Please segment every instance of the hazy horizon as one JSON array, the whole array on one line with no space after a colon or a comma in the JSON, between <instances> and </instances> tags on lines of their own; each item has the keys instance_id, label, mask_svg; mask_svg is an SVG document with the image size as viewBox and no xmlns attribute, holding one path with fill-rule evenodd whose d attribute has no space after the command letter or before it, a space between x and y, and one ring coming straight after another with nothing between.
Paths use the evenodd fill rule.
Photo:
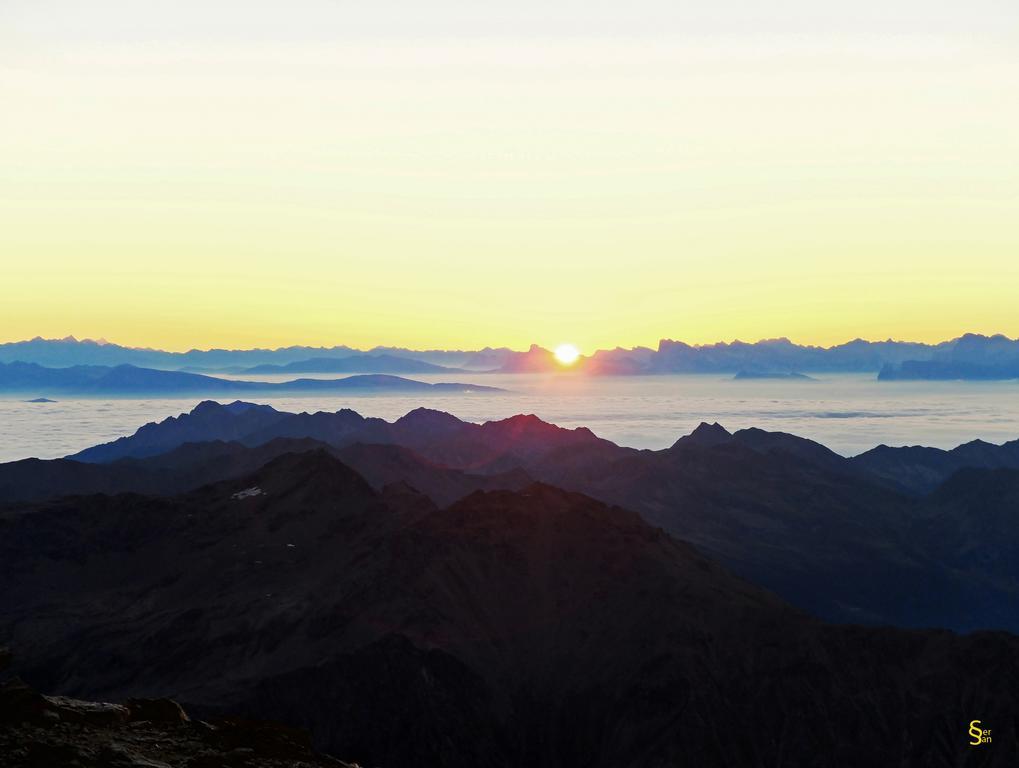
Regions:
<instances>
[{"instance_id":1,"label":"hazy horizon","mask_svg":"<svg viewBox=\"0 0 1019 768\"><path fill-rule=\"evenodd\" d=\"M125 348L179 354L195 351L250 351L259 350L270 351L289 348L329 349L347 347L356 352L367 352L390 349L414 352L473 352L485 349L508 349L515 352L525 352L535 345L547 350L554 350L558 344L544 345L532 342L521 347L514 347L492 343L473 348L445 346L438 344L416 347L382 344L359 346L339 341L316 344L297 342L272 346L256 343L249 347L218 347L194 345L171 348L157 346L153 344L127 344L103 337L95 338L67 334L49 338L38 335L21 338L0 337L0 345L15 344L39 341L87 343L102 345L120 346ZM700 347L735 343L754 344L785 341L800 347L814 346L827 349L858 341L870 343L882 343L887 342L935 345L954 341L965 336L1003 337L1010 340L1019 341L1019 336L1014 338L1000 332L980 333L972 331L966 331L943 338L938 338L932 341L910 338L852 336L827 344L811 344L788 336L718 339L711 341L693 341L675 336L661 335L655 343L628 347L604 345L578 351L584 356L589 356L597 352L619 349L658 348L660 342L669 341L688 344L694 347ZM572 343L564 340L560 343Z\"/></svg>"}]
</instances>

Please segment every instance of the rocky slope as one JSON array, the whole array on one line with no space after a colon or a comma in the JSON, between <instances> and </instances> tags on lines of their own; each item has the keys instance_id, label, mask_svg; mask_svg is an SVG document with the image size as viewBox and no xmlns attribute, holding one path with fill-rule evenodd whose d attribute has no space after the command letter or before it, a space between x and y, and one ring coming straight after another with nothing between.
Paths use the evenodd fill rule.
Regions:
<instances>
[{"instance_id":1,"label":"rocky slope","mask_svg":"<svg viewBox=\"0 0 1019 768\"><path fill-rule=\"evenodd\" d=\"M632 512L537 483L521 491L477 492L444 509L403 486L380 493L324 450L281 456L253 474L172 498L91 497L8 510L0 515L0 592L12 597L0 606L0 632L25 651L17 672L37 686L64 694L119 698L170 695L204 717L228 711L309 728L321 749L365 764L387 766L726 766L1006 765L1015 753L1019 640L1005 633L954 634L824 625L732 575ZM976 717L995 729L995 744L979 753L967 746L966 724Z\"/></svg>"}]
</instances>

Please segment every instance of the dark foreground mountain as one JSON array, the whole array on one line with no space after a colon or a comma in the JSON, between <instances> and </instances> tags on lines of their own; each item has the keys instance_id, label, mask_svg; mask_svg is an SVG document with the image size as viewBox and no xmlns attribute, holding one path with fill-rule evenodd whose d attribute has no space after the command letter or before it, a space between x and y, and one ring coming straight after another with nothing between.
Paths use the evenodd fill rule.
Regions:
<instances>
[{"instance_id":1,"label":"dark foreground mountain","mask_svg":"<svg viewBox=\"0 0 1019 768\"><path fill-rule=\"evenodd\" d=\"M690 542L743 577L767 587L815 615L834 621L919 627L937 626L966 631L982 628L1019 629L1019 580L1013 576L990 577L989 564L1001 546L1000 537L1013 537L1006 499L989 500L987 523L973 530L967 567L948 567L927 531L935 501L907 495L818 444L795 436L750 429L730 434L718 425L704 425L668 450L616 456L606 452L586 461L548 456L545 473L532 469L534 476L639 511L645 519ZM959 498L941 502L936 514L947 519L971 517L972 511L954 507ZM979 483L975 476L960 483Z\"/></svg>"},{"instance_id":2,"label":"dark foreground mountain","mask_svg":"<svg viewBox=\"0 0 1019 768\"><path fill-rule=\"evenodd\" d=\"M442 392L477 393L503 391L499 388L459 383L428 383L385 374L354 375L338 379L296 379L284 382L265 382L234 380L193 373L142 368L129 365L107 366L76 366L64 368L48 368L32 363L0 363L0 394L37 393L82 396L127 396L221 395L255 393L294 394L313 392Z\"/></svg>"},{"instance_id":3,"label":"dark foreground mountain","mask_svg":"<svg viewBox=\"0 0 1019 768\"><path fill-rule=\"evenodd\" d=\"M477 490L520 489L532 483L534 479L521 468L493 474L476 474L435 464L409 449L398 445L355 443L337 447L309 438L277 438L251 447L238 442L221 441L185 443L166 453L139 459L127 458L108 463L92 463L66 459L50 460L28 459L0 465L0 504L42 500L76 495L135 493L158 496L175 495L207 484L240 476L252 472L274 458L284 454L319 449L325 450L359 472L377 489L396 483L406 483L441 505L449 504Z\"/></svg>"},{"instance_id":4,"label":"dark foreground mountain","mask_svg":"<svg viewBox=\"0 0 1019 768\"><path fill-rule=\"evenodd\" d=\"M20 650L17 673L40 689L107 699L171 695L202 718L226 711L308 727L320 748L363 764L383 766L738 766L1008 765L1015 755L1019 640L1004 633L953 633L826 626L739 579L631 512L538 483L518 492L477 492L443 510L403 486L380 492L322 450L282 456L250 475L170 499L98 496L8 509L0 520L0 631ZM967 747L967 724L975 718L994 731L993 745Z\"/></svg>"},{"instance_id":5,"label":"dark foreground mountain","mask_svg":"<svg viewBox=\"0 0 1019 768\"><path fill-rule=\"evenodd\" d=\"M947 568L977 576L986 586L986 591L975 600L988 600L997 585L1019 583L1019 540L1015 535L1019 522L1019 469L966 469L958 472L927 499L922 508L922 516L915 525L915 534L930 554Z\"/></svg>"},{"instance_id":6,"label":"dark foreground mountain","mask_svg":"<svg viewBox=\"0 0 1019 768\"><path fill-rule=\"evenodd\" d=\"M921 495L931 492L957 472L967 468L993 469L998 468L1019 469L1019 439L998 445L979 440L975 440L949 450L921 446L893 447L882 445L855 457L851 461L856 467L884 480L891 485L908 493Z\"/></svg>"},{"instance_id":7,"label":"dark foreground mountain","mask_svg":"<svg viewBox=\"0 0 1019 768\"><path fill-rule=\"evenodd\" d=\"M719 425L704 425L665 451L643 451L621 448L584 429L565 430L527 415L479 425L421 408L392 423L365 418L349 410L333 413L287 414L260 405L203 403L190 413L141 428L135 435L80 453L79 462L108 462L102 470L69 465L67 473L125 475L122 457L142 457L138 466L150 468L148 459L190 440L228 440L252 448L280 439L312 439L325 444L369 478L376 487L401 480L445 505L477 489L520 488L533 478L635 510L649 522L690 543L743 577L774 591L798 607L831 621L969 630L996 628L1019 632L1019 579L988 574L1000 538L1014 535L999 507L987 509L988 518L999 522L974 529L971 561L967 567L947 567L926 531L934 502L921 497L963 467L1009 466L1013 445L970 444L950 452L922 449L923 456L950 454L951 464L917 474L911 449L883 449L849 460L812 441L785 434L747 428L732 434ZM238 445L232 462L205 461L179 490L253 469L257 456L245 463ZM940 503L939 516L969 518L970 512L962 508L952 511L953 500ZM917 488L917 476L933 482ZM125 484L119 490L146 490ZM95 490L118 490L115 483ZM233 468L216 475L216 467ZM189 477L183 468L175 477Z\"/></svg>"}]
</instances>

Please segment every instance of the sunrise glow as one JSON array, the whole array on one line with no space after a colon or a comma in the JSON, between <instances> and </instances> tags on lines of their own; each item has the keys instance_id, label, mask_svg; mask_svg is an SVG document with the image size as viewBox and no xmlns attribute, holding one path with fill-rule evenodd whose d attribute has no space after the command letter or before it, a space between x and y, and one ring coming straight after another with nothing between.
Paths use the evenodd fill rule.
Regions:
<instances>
[{"instance_id":1,"label":"sunrise glow","mask_svg":"<svg viewBox=\"0 0 1019 768\"><path fill-rule=\"evenodd\" d=\"M555 349L554 354L557 361L562 365L569 366L575 363L581 354L575 345L569 344L562 344Z\"/></svg>"}]
</instances>

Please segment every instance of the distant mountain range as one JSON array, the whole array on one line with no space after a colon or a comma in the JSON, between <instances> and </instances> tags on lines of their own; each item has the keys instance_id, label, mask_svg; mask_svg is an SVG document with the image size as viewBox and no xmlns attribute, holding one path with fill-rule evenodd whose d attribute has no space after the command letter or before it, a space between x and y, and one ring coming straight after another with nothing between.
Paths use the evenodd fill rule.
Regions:
<instances>
[{"instance_id":1,"label":"distant mountain range","mask_svg":"<svg viewBox=\"0 0 1019 768\"><path fill-rule=\"evenodd\" d=\"M412 350L388 347L378 347L364 351L341 345L332 347L295 346L269 349L228 350L224 349L192 350L185 352L169 352L155 349L127 347L102 340L79 340L73 337L52 340L37 337L30 340L0 344L0 362L30 362L52 367L66 367L76 365L98 365L105 366L130 365L168 370L190 369L194 371L223 372L263 365L283 365L320 358L338 359L363 356L393 356L447 366L484 370L499 367L503 354L512 354L509 349L472 351Z\"/></svg>"},{"instance_id":2,"label":"distant mountain range","mask_svg":"<svg viewBox=\"0 0 1019 768\"><path fill-rule=\"evenodd\" d=\"M941 345L933 351L929 359L913 359L895 363L885 363L879 374L880 380L1008 380L1019 379L1019 342L1001 336L987 337L967 335L948 345Z\"/></svg>"},{"instance_id":3,"label":"distant mountain range","mask_svg":"<svg viewBox=\"0 0 1019 768\"><path fill-rule=\"evenodd\" d=\"M268 433L324 422L338 444L368 430L417 444L399 452L422 481L469 463L475 483L510 463L588 482L597 493L632 492L641 513L539 482L503 490L476 490L442 506L403 480L374 485L327 447L276 443L279 453L253 469L209 457L210 446L179 446L174 455L141 462L153 472L188 462L229 471L224 480L162 495L92 495L0 507L0 639L15 649L12 670L38 689L111 701L169 694L202 720L226 713L308 728L318 748L366 766L653 768L660 766L840 766L969 764L966 725L977 718L995 733L982 765L1006 766L1018 747L1012 724L1018 703L1019 639L1008 633L827 625L731 571L648 520L666 520L675 533L686 529L763 576L770 567L783 589L833 590L826 608L884 607L876 622L956 619L960 604L968 606L968 619L992 626L1015 618L1014 537L1004 537L1016 480L956 476L928 501L908 503L843 466L823 447L786 435L705 425L664 452L622 450L584 430L563 430L527 416L474 426L437 412L415 411L393 424L330 414L294 416L252 406L203 404L195 413L150 428L116 452L122 456L203 431ZM256 764L273 748L282 766L312 757L276 744L268 728L257 745L212 751L202 743L232 734L217 724L160 734L149 724L126 728L118 748L201 754L187 765ZM54 733L93 738L57 714L40 720ZM242 456L252 448L237 444L210 449ZM41 737L18 717L23 742ZM398 473L402 464L387 449L384 463ZM988 508L973 509L975 488Z\"/></svg>"},{"instance_id":4,"label":"distant mountain range","mask_svg":"<svg viewBox=\"0 0 1019 768\"><path fill-rule=\"evenodd\" d=\"M894 341L871 342L858 339L841 345L826 347L797 345L787 339L693 345L671 340L661 340L657 349L644 348L601 350L588 357L583 357L568 370L595 375L634 375L688 373L731 373L742 379L767 378L801 378L805 373L881 373L881 379L906 378L992 378L1007 379L1019 377L1019 341L1000 336L967 335L935 345ZM508 355L499 370L504 373L530 373L563 370L549 350L533 345L528 351ZM933 370L940 371L940 375L928 375Z\"/></svg>"},{"instance_id":5,"label":"distant mountain range","mask_svg":"<svg viewBox=\"0 0 1019 768\"><path fill-rule=\"evenodd\" d=\"M287 394L334 392L440 392L491 393L504 391L494 387L455 383L428 383L385 374L354 375L339 379L298 379L282 382L265 382L234 380L193 373L140 368L131 365L105 366L81 365L64 368L47 368L34 363L0 363L0 394L25 394L91 396L151 396L160 397L264 393Z\"/></svg>"},{"instance_id":6,"label":"distant mountain range","mask_svg":"<svg viewBox=\"0 0 1019 768\"><path fill-rule=\"evenodd\" d=\"M193 350L183 353L130 348L104 342L42 339L0 344L0 362L24 362L56 367L83 365L119 366L125 364L148 368L204 372L287 373L332 372L391 373L454 373L456 369L510 373L544 373L564 370L595 375L630 375L684 373L745 373L744 378L797 373L879 373L882 380L911 379L1019 379L1019 341L1005 337L968 334L956 339L933 345L913 342L856 340L830 347L804 346L785 339L693 345L663 338L656 349L646 348L599 350L565 370L549 350L536 345L523 352L502 348L471 351L414 350L378 347L364 352L344 346L327 348L295 347L242 350Z\"/></svg>"},{"instance_id":7,"label":"distant mountain range","mask_svg":"<svg viewBox=\"0 0 1019 768\"><path fill-rule=\"evenodd\" d=\"M322 357L292 362L283 365L267 364L231 371L240 374L335 373L466 373L466 369L448 367L413 359L384 354L366 354L340 358Z\"/></svg>"}]
</instances>

